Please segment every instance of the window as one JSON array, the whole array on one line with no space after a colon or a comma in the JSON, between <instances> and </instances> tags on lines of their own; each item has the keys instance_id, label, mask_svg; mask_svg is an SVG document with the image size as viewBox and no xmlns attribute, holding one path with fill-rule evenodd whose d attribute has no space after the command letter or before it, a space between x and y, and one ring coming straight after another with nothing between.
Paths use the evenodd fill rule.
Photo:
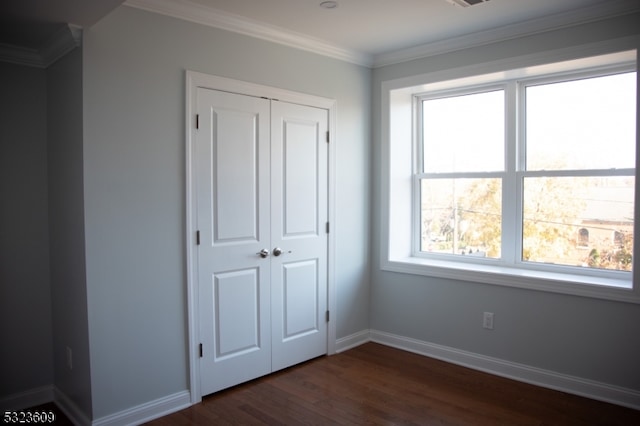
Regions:
<instances>
[{"instance_id":1,"label":"window","mask_svg":"<svg viewBox=\"0 0 640 426\"><path fill-rule=\"evenodd\" d=\"M556 291L599 294L602 288L633 290L632 282L634 241L637 78L634 51L505 72L447 80L389 90L388 152L389 158L389 203L387 256L383 260L383 269L502 284ZM397 223L408 218L411 225Z\"/></svg>"},{"instance_id":2,"label":"window","mask_svg":"<svg viewBox=\"0 0 640 426\"><path fill-rule=\"evenodd\" d=\"M420 253L479 257L502 260L508 264L533 263L628 271L632 270L635 157L635 72L610 71L593 75L548 76L541 80L518 80L496 87L473 87L461 91L428 93L418 97L417 147L422 163L415 176L418 183L415 199L420 201ZM576 238L576 233L589 236L589 230L603 235L615 232L621 235L612 241L608 238L594 238L584 251L584 238ZM512 123L505 122L507 97L516 98L517 113L511 115ZM514 220L503 221L503 215L510 215ZM522 128L522 132L508 130Z\"/></svg>"},{"instance_id":3,"label":"window","mask_svg":"<svg viewBox=\"0 0 640 426\"><path fill-rule=\"evenodd\" d=\"M420 203L421 252L500 258L501 249L503 181L505 177L505 90L501 88L492 88L476 92L448 93L420 97L418 128L422 165L416 176L420 192L414 196Z\"/></svg>"},{"instance_id":4,"label":"window","mask_svg":"<svg viewBox=\"0 0 640 426\"><path fill-rule=\"evenodd\" d=\"M636 129L636 72L620 72L590 76L566 77L562 79L523 84L525 133L524 142L526 156L523 175L523 260L562 265L570 265L607 270L631 271L633 251ZM589 250L585 252L578 241L574 240L575 230L585 226L593 237L587 246ZM624 236L613 240L608 237L613 232Z\"/></svg>"}]
</instances>

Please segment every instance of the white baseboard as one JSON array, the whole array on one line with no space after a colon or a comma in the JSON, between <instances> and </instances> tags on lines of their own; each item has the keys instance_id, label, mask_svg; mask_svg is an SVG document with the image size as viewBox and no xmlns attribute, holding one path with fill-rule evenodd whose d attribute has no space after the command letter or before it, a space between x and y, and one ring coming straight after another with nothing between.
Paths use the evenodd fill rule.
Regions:
<instances>
[{"instance_id":1,"label":"white baseboard","mask_svg":"<svg viewBox=\"0 0 640 426\"><path fill-rule=\"evenodd\" d=\"M364 330L359 332L358 332L342 338L336 340L336 353L339 353L371 341L370 332L369 330Z\"/></svg>"},{"instance_id":2,"label":"white baseboard","mask_svg":"<svg viewBox=\"0 0 640 426\"><path fill-rule=\"evenodd\" d=\"M94 420L92 426L113 426L136 425L161 417L191 406L191 397L189 391L182 391L135 407Z\"/></svg>"},{"instance_id":3,"label":"white baseboard","mask_svg":"<svg viewBox=\"0 0 640 426\"><path fill-rule=\"evenodd\" d=\"M380 331L370 330L371 341L426 356L507 378L539 386L627 407L638 410L640 409L640 392L635 390L621 387L524 365L453 348L417 340Z\"/></svg>"},{"instance_id":4,"label":"white baseboard","mask_svg":"<svg viewBox=\"0 0 640 426\"><path fill-rule=\"evenodd\" d=\"M0 409L2 412L6 410L20 410L48 403L54 400L54 392L52 384L21 392L15 394L0 398Z\"/></svg>"},{"instance_id":5,"label":"white baseboard","mask_svg":"<svg viewBox=\"0 0 640 426\"><path fill-rule=\"evenodd\" d=\"M53 400L58 407L71 421L75 426L91 426L91 420L84 411L79 408L76 403L57 387L54 387L54 396Z\"/></svg>"}]
</instances>

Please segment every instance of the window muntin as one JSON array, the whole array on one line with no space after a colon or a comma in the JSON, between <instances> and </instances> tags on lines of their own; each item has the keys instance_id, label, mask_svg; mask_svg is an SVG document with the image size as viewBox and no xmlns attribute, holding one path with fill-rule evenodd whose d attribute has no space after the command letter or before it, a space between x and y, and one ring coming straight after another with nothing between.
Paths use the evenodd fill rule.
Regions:
<instances>
[{"instance_id":1,"label":"window muntin","mask_svg":"<svg viewBox=\"0 0 640 426\"><path fill-rule=\"evenodd\" d=\"M423 160L422 170L414 175L417 179L414 196L418 198L419 235L416 256L434 257L455 255L456 261L471 262L499 260L502 264L554 271L567 267L579 267L579 273L598 274L602 271L631 271L632 262L635 166L636 72L617 72L608 74L547 76L544 81L536 80L505 82L505 91L470 88L467 93L459 91L449 96L428 94L418 97L420 146L418 150ZM490 99L490 94L501 98L501 106L490 102L464 105L466 100ZM505 114L506 104L520 105L517 114ZM500 208L479 206L479 199ZM498 114L502 120L500 130L496 126ZM505 142L504 135L515 135ZM505 122L505 115L513 118Z\"/></svg>"}]
</instances>

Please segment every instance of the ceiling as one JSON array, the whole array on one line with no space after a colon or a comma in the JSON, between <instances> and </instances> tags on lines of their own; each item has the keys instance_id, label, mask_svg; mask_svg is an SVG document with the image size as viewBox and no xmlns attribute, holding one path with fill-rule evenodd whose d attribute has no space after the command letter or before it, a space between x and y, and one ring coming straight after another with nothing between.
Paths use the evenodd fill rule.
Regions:
<instances>
[{"instance_id":1,"label":"ceiling","mask_svg":"<svg viewBox=\"0 0 640 426\"><path fill-rule=\"evenodd\" d=\"M331 10L318 7L322 0L192 0L193 2L214 7L218 9L316 38L347 49L375 55L408 47L427 43L569 11L583 7L609 3L609 0L493 0L466 8L455 6L446 0L336 0L339 6Z\"/></svg>"},{"instance_id":2,"label":"ceiling","mask_svg":"<svg viewBox=\"0 0 640 426\"><path fill-rule=\"evenodd\" d=\"M492 0L469 7L462 7L451 4L455 0L337 0L337 7L330 9L319 7L323 0L127 0L127 5L242 32L290 44L324 47L326 51L340 52L358 62L370 65L394 52L429 45L433 46L452 40L477 40L506 38L522 33L529 33L592 20L640 9L640 0ZM124 0L1 0L0 5L0 43L37 49L53 34L58 26L67 23L86 28L90 27L121 4Z\"/></svg>"}]
</instances>

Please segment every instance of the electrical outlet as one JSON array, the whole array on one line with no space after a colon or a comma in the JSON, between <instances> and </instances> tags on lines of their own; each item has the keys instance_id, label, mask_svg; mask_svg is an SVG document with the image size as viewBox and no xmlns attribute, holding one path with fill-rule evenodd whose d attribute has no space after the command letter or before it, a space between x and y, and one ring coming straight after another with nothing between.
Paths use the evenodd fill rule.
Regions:
<instances>
[{"instance_id":1,"label":"electrical outlet","mask_svg":"<svg viewBox=\"0 0 640 426\"><path fill-rule=\"evenodd\" d=\"M71 348L67 346L66 349L66 358L67 366L71 371L73 368L73 357L72 350Z\"/></svg>"},{"instance_id":2,"label":"electrical outlet","mask_svg":"<svg viewBox=\"0 0 640 426\"><path fill-rule=\"evenodd\" d=\"M484 312L483 315L483 328L491 330L493 330L494 326L494 313L490 312Z\"/></svg>"}]
</instances>

